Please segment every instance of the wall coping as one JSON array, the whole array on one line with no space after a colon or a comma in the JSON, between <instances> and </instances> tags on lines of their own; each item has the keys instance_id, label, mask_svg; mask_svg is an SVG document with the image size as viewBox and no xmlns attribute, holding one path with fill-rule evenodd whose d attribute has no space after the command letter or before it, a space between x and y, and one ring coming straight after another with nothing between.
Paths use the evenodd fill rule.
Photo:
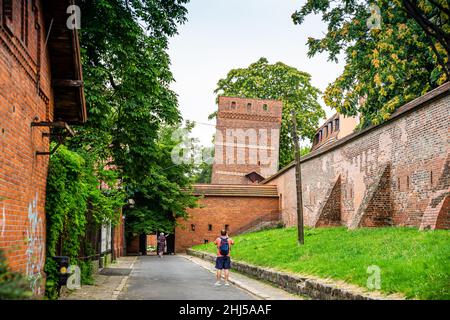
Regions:
<instances>
[{"instance_id":1,"label":"wall coping","mask_svg":"<svg viewBox=\"0 0 450 320\"><path fill-rule=\"evenodd\" d=\"M447 82L442 85L423 95L405 104L395 111L388 120L380 124L370 126L360 131L355 132L341 139L336 142L322 148L316 150L301 158L301 163L306 162L312 159L320 156L342 146L367 134L372 131L373 131L401 118L411 112L419 109L440 98L450 95L450 82ZM266 184L295 166L295 161L293 161L275 174L262 181L261 184Z\"/></svg>"},{"instance_id":2,"label":"wall coping","mask_svg":"<svg viewBox=\"0 0 450 320\"><path fill-rule=\"evenodd\" d=\"M405 298L400 294L385 295L378 291L368 291L358 286L339 281L328 279L324 279L317 277L278 271L273 269L256 266L240 261L232 261L233 269L244 274L263 280L267 281L291 293L307 296L313 299L326 300L404 300ZM197 257L210 262L214 262L216 258L215 255L201 251L191 249L187 249L186 254Z\"/></svg>"}]
</instances>

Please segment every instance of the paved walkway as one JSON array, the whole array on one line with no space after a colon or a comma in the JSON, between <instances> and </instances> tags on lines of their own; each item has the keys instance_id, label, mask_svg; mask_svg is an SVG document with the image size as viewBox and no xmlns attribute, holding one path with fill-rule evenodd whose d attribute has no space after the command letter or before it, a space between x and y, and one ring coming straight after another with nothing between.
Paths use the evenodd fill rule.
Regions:
<instances>
[{"instance_id":1,"label":"paved walkway","mask_svg":"<svg viewBox=\"0 0 450 320\"><path fill-rule=\"evenodd\" d=\"M306 298L297 295L291 294L283 290L261 281L246 276L237 272L231 271L230 274L230 282L235 285L255 295L258 299L267 300L302 300ZM207 270L212 273L215 273L215 267L213 263L206 261L196 257L185 255L181 256L189 260Z\"/></svg>"},{"instance_id":2,"label":"paved walkway","mask_svg":"<svg viewBox=\"0 0 450 320\"><path fill-rule=\"evenodd\" d=\"M130 257L121 257L113 264L102 270L102 272L94 277L95 285L85 285L80 289L72 292L64 291L60 299L65 300L192 300L253 300L257 299L272 300L284 300L301 299L301 297L293 295L265 283L231 271L230 281L233 285L215 287L215 271L212 263L194 257L183 255L176 256L165 256L161 259L156 256Z\"/></svg>"},{"instance_id":3,"label":"paved walkway","mask_svg":"<svg viewBox=\"0 0 450 320\"><path fill-rule=\"evenodd\" d=\"M252 300L257 298L243 290L232 285L215 287L215 276L200 266L180 256L165 256L162 258L155 256L143 256L138 259L124 289L118 298L122 300L212 300Z\"/></svg>"}]
</instances>

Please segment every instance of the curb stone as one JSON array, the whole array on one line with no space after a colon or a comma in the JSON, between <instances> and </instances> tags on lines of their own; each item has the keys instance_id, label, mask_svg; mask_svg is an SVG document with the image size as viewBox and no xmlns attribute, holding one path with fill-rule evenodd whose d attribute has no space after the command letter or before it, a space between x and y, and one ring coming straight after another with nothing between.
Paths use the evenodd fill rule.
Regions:
<instances>
[{"instance_id":1,"label":"curb stone","mask_svg":"<svg viewBox=\"0 0 450 320\"><path fill-rule=\"evenodd\" d=\"M401 300L405 299L401 294L384 295L379 292L370 292L360 287L346 283L342 281L336 281L328 279L314 278L310 276L304 276L251 265L240 261L233 261L233 269L244 274L252 276L269 282L291 293L307 296L313 299L324 300ZM211 254L191 249L186 249L187 254L210 262L214 262L215 256Z\"/></svg>"}]
</instances>

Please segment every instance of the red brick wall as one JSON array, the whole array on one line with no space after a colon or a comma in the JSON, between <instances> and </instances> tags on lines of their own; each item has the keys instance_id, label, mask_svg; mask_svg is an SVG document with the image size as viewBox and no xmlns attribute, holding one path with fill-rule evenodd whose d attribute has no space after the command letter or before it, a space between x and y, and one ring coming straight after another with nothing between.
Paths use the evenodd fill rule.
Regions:
<instances>
[{"instance_id":1,"label":"red brick wall","mask_svg":"<svg viewBox=\"0 0 450 320\"><path fill-rule=\"evenodd\" d=\"M249 184L253 183L244 175L254 171L267 178L278 171L279 140L279 130L281 125L282 107L282 101L220 97L218 106L216 139L215 144L215 160L213 165L212 184ZM242 134L236 132L236 138L227 135L227 130L241 130ZM264 160L266 155L271 161ZM266 129L268 134L263 134ZM264 111L264 105L268 107ZM254 139L250 136L254 133ZM231 106L234 101L235 107ZM248 109L248 104L252 105Z\"/></svg>"},{"instance_id":2,"label":"red brick wall","mask_svg":"<svg viewBox=\"0 0 450 320\"><path fill-rule=\"evenodd\" d=\"M206 239L210 242L214 241L220 235L220 231L228 224L230 236L235 231L247 225L251 225L255 221L262 217L270 218L273 221L278 221L280 217L279 212L279 198L247 197L227 197L207 196L199 200L201 207L193 209L188 209L189 218L187 221L181 220L177 221L180 225L176 228L175 235L175 248L176 252L181 252L188 248L203 243ZM195 224L195 231L192 231L191 224ZM209 225L213 227L209 231Z\"/></svg>"},{"instance_id":3,"label":"red brick wall","mask_svg":"<svg viewBox=\"0 0 450 320\"><path fill-rule=\"evenodd\" d=\"M414 226L424 228L448 228L450 224L448 210L448 198L450 194L450 171L449 167L450 155L450 124L449 120L450 98L449 93L433 98L422 98L425 103L409 104L415 106L407 112L403 113L384 124L352 137L324 150L320 149L303 159L302 166L303 199L305 220L306 225L314 226L318 220L331 189L339 175L341 180L340 200L341 224L349 226L359 221L365 226L384 225ZM291 167L266 183L276 185L282 197L282 210L284 223L289 226L296 226L295 167ZM388 165L390 169L383 175L383 170ZM377 190L371 190L373 184L377 184Z\"/></svg>"},{"instance_id":4,"label":"red brick wall","mask_svg":"<svg viewBox=\"0 0 450 320\"><path fill-rule=\"evenodd\" d=\"M114 246L113 250L114 250L115 257L120 257L125 255L124 249L125 233L123 216L122 211L120 212L119 223L115 226L114 231Z\"/></svg>"},{"instance_id":5,"label":"red brick wall","mask_svg":"<svg viewBox=\"0 0 450 320\"><path fill-rule=\"evenodd\" d=\"M136 236L128 242L127 243L127 254L139 254L140 252L140 245L139 236Z\"/></svg>"},{"instance_id":6,"label":"red brick wall","mask_svg":"<svg viewBox=\"0 0 450 320\"><path fill-rule=\"evenodd\" d=\"M48 156L37 156L35 151L49 151L49 138L41 136L49 130L45 128L30 127L35 118L41 121L52 121L53 103L50 80L49 63L47 52L38 53L38 48L44 48L45 26L41 8L41 1L37 1L37 11L31 11L31 1L28 1L28 46L21 40L20 5L21 1L14 0L12 33L0 26L0 249L4 251L11 269L27 274L31 283L32 288L36 294L42 293L44 275L43 270L45 259L45 203ZM37 85L40 72L39 91Z\"/></svg>"}]
</instances>

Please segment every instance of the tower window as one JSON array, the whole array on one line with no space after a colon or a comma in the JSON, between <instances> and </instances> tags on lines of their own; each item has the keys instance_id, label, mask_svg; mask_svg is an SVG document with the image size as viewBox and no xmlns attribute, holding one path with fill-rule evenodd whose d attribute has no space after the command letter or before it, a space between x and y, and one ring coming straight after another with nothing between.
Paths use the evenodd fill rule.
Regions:
<instances>
[{"instance_id":1,"label":"tower window","mask_svg":"<svg viewBox=\"0 0 450 320\"><path fill-rule=\"evenodd\" d=\"M337 131L341 128L340 127L339 119L335 119L335 131Z\"/></svg>"},{"instance_id":2,"label":"tower window","mask_svg":"<svg viewBox=\"0 0 450 320\"><path fill-rule=\"evenodd\" d=\"M265 104L264 103L263 108L264 111L268 111L268 106L269 105Z\"/></svg>"},{"instance_id":3,"label":"tower window","mask_svg":"<svg viewBox=\"0 0 450 320\"><path fill-rule=\"evenodd\" d=\"M433 184L433 171L430 171L430 181L432 187Z\"/></svg>"},{"instance_id":4,"label":"tower window","mask_svg":"<svg viewBox=\"0 0 450 320\"><path fill-rule=\"evenodd\" d=\"M225 229L228 233L229 229L229 225L227 223L225 226Z\"/></svg>"},{"instance_id":5,"label":"tower window","mask_svg":"<svg viewBox=\"0 0 450 320\"><path fill-rule=\"evenodd\" d=\"M195 231L195 224L191 224L191 230L194 231Z\"/></svg>"},{"instance_id":6,"label":"tower window","mask_svg":"<svg viewBox=\"0 0 450 320\"><path fill-rule=\"evenodd\" d=\"M213 228L211 224L209 224L208 227L208 231L212 231L212 227Z\"/></svg>"},{"instance_id":7,"label":"tower window","mask_svg":"<svg viewBox=\"0 0 450 320\"><path fill-rule=\"evenodd\" d=\"M231 108L232 110L236 109L236 103L237 102L233 101L231 103Z\"/></svg>"},{"instance_id":8,"label":"tower window","mask_svg":"<svg viewBox=\"0 0 450 320\"><path fill-rule=\"evenodd\" d=\"M209 242L209 240L205 239L204 240L204 244L208 244Z\"/></svg>"}]
</instances>

